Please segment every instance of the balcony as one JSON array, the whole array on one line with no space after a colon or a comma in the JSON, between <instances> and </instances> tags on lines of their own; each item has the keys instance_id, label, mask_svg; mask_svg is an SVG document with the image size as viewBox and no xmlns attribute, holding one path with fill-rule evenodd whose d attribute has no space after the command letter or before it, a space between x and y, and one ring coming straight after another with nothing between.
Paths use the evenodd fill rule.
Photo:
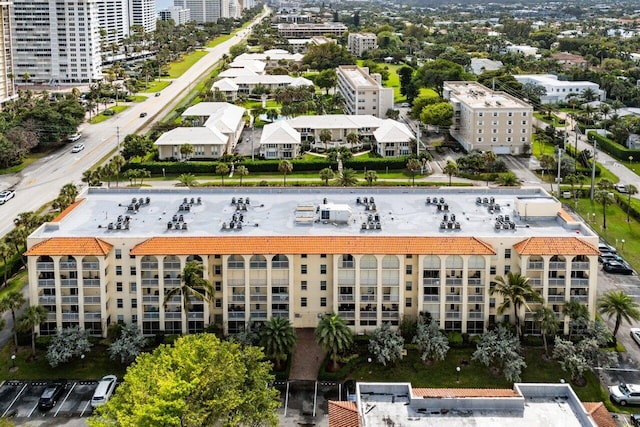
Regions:
<instances>
[{"instance_id":1,"label":"balcony","mask_svg":"<svg viewBox=\"0 0 640 427\"><path fill-rule=\"evenodd\" d=\"M461 286L462 284L462 278L451 277L447 277L446 280L446 285L450 286L454 286L456 285Z\"/></svg>"},{"instance_id":2,"label":"balcony","mask_svg":"<svg viewBox=\"0 0 640 427\"><path fill-rule=\"evenodd\" d=\"M548 295L548 297L547 299L549 303L554 302L558 303L559 301L560 303L565 301L565 296L563 295Z\"/></svg>"},{"instance_id":3,"label":"balcony","mask_svg":"<svg viewBox=\"0 0 640 427\"><path fill-rule=\"evenodd\" d=\"M160 301L160 299L158 295L146 295L142 297L142 302L145 303L159 303Z\"/></svg>"},{"instance_id":4,"label":"balcony","mask_svg":"<svg viewBox=\"0 0 640 427\"><path fill-rule=\"evenodd\" d=\"M272 317L277 317L288 318L289 316L289 311L287 310L273 310L272 313Z\"/></svg>"},{"instance_id":5,"label":"balcony","mask_svg":"<svg viewBox=\"0 0 640 427\"><path fill-rule=\"evenodd\" d=\"M180 262L164 262L163 265L164 270L176 270L180 271L181 270L181 266Z\"/></svg>"},{"instance_id":6,"label":"balcony","mask_svg":"<svg viewBox=\"0 0 640 427\"><path fill-rule=\"evenodd\" d=\"M48 312L47 315L47 321L56 321L57 319L56 313L54 312Z\"/></svg>"},{"instance_id":7,"label":"balcony","mask_svg":"<svg viewBox=\"0 0 640 427\"><path fill-rule=\"evenodd\" d=\"M204 318L204 312L189 312L188 315L188 319L193 320L203 320Z\"/></svg>"},{"instance_id":8,"label":"balcony","mask_svg":"<svg viewBox=\"0 0 640 427\"><path fill-rule=\"evenodd\" d=\"M483 303L484 301L484 296L482 295L468 295L468 303Z\"/></svg>"},{"instance_id":9,"label":"balcony","mask_svg":"<svg viewBox=\"0 0 640 427\"><path fill-rule=\"evenodd\" d=\"M60 262L59 267L60 265L60 270L76 270L77 268L77 263L75 262Z\"/></svg>"},{"instance_id":10,"label":"balcony","mask_svg":"<svg viewBox=\"0 0 640 427\"><path fill-rule=\"evenodd\" d=\"M445 318L448 319L461 319L462 315L462 313L458 311L450 311L445 313Z\"/></svg>"},{"instance_id":11,"label":"balcony","mask_svg":"<svg viewBox=\"0 0 640 427\"><path fill-rule=\"evenodd\" d=\"M54 287L55 285L55 280L53 279L38 279L38 286L41 287Z\"/></svg>"},{"instance_id":12,"label":"balcony","mask_svg":"<svg viewBox=\"0 0 640 427\"><path fill-rule=\"evenodd\" d=\"M230 286L240 286L244 287L245 285L245 279L243 278L229 278L227 281L227 285Z\"/></svg>"},{"instance_id":13,"label":"balcony","mask_svg":"<svg viewBox=\"0 0 640 427\"><path fill-rule=\"evenodd\" d=\"M63 311L62 316L62 320L65 321L78 321L79 319L79 313L64 313Z\"/></svg>"},{"instance_id":14,"label":"balcony","mask_svg":"<svg viewBox=\"0 0 640 427\"><path fill-rule=\"evenodd\" d=\"M142 286L157 286L159 283L159 279L157 278L144 278L141 280Z\"/></svg>"},{"instance_id":15,"label":"balcony","mask_svg":"<svg viewBox=\"0 0 640 427\"><path fill-rule=\"evenodd\" d=\"M386 294L388 295L383 295L383 297L382 301L385 302L398 302L399 300L399 296L397 295L390 295Z\"/></svg>"},{"instance_id":16,"label":"balcony","mask_svg":"<svg viewBox=\"0 0 640 427\"><path fill-rule=\"evenodd\" d=\"M257 311L251 311L250 314L250 320L263 319L267 319L267 311L265 310L261 310Z\"/></svg>"},{"instance_id":17,"label":"balcony","mask_svg":"<svg viewBox=\"0 0 640 427\"><path fill-rule=\"evenodd\" d=\"M159 312L144 312L143 315L143 319L147 320L158 319L159 319Z\"/></svg>"},{"instance_id":18,"label":"balcony","mask_svg":"<svg viewBox=\"0 0 640 427\"><path fill-rule=\"evenodd\" d=\"M141 270L157 270L158 268L158 262L141 262Z\"/></svg>"},{"instance_id":19,"label":"balcony","mask_svg":"<svg viewBox=\"0 0 640 427\"><path fill-rule=\"evenodd\" d=\"M549 278L548 281L549 286L559 286L564 287L566 283L566 279L564 278Z\"/></svg>"},{"instance_id":20,"label":"balcony","mask_svg":"<svg viewBox=\"0 0 640 427\"><path fill-rule=\"evenodd\" d=\"M570 297L570 301L576 301L582 303L588 303L588 295L571 295Z\"/></svg>"},{"instance_id":21,"label":"balcony","mask_svg":"<svg viewBox=\"0 0 640 427\"><path fill-rule=\"evenodd\" d=\"M266 294L261 294L257 293L259 294L251 294L250 297L250 301L253 302L265 302L268 300Z\"/></svg>"},{"instance_id":22,"label":"balcony","mask_svg":"<svg viewBox=\"0 0 640 427\"><path fill-rule=\"evenodd\" d=\"M474 319L472 320L483 319L484 317L484 313L482 312L473 311L468 313L468 319Z\"/></svg>"},{"instance_id":23,"label":"balcony","mask_svg":"<svg viewBox=\"0 0 640 427\"><path fill-rule=\"evenodd\" d=\"M99 264L98 262L83 262L82 265L83 270L98 270L100 269Z\"/></svg>"},{"instance_id":24,"label":"balcony","mask_svg":"<svg viewBox=\"0 0 640 427\"><path fill-rule=\"evenodd\" d=\"M565 270L566 268L566 262L550 262L549 265L549 269L552 270Z\"/></svg>"},{"instance_id":25,"label":"balcony","mask_svg":"<svg viewBox=\"0 0 640 427\"><path fill-rule=\"evenodd\" d=\"M426 286L439 286L440 284L440 279L438 278L423 278L423 285Z\"/></svg>"},{"instance_id":26,"label":"balcony","mask_svg":"<svg viewBox=\"0 0 640 427\"><path fill-rule=\"evenodd\" d=\"M181 279L179 278L165 278L164 281L164 285L168 287L176 287L181 285Z\"/></svg>"},{"instance_id":27,"label":"balcony","mask_svg":"<svg viewBox=\"0 0 640 427\"><path fill-rule=\"evenodd\" d=\"M289 295L287 294L273 294L272 297L272 301L277 302L277 301L281 301L288 302L289 300Z\"/></svg>"},{"instance_id":28,"label":"balcony","mask_svg":"<svg viewBox=\"0 0 640 427\"><path fill-rule=\"evenodd\" d=\"M571 278L571 286L574 287L589 287L589 279L587 278Z\"/></svg>"},{"instance_id":29,"label":"balcony","mask_svg":"<svg viewBox=\"0 0 640 427\"><path fill-rule=\"evenodd\" d=\"M78 280L76 279L61 279L61 286L64 287L76 287L78 283Z\"/></svg>"},{"instance_id":30,"label":"balcony","mask_svg":"<svg viewBox=\"0 0 640 427\"><path fill-rule=\"evenodd\" d=\"M236 295L231 295L231 301L234 302L244 302L245 300L245 295L243 294L234 294Z\"/></svg>"},{"instance_id":31,"label":"balcony","mask_svg":"<svg viewBox=\"0 0 640 427\"><path fill-rule=\"evenodd\" d=\"M361 311L360 314L360 318L363 319L377 319L377 312L367 311Z\"/></svg>"},{"instance_id":32,"label":"balcony","mask_svg":"<svg viewBox=\"0 0 640 427\"><path fill-rule=\"evenodd\" d=\"M377 285L377 277L372 277L362 278L361 276L360 281L360 285L363 286L373 286Z\"/></svg>"},{"instance_id":33,"label":"balcony","mask_svg":"<svg viewBox=\"0 0 640 427\"><path fill-rule=\"evenodd\" d=\"M228 312L228 318L231 319L244 319L245 317L245 312L243 311L236 311L232 312Z\"/></svg>"},{"instance_id":34,"label":"balcony","mask_svg":"<svg viewBox=\"0 0 640 427\"><path fill-rule=\"evenodd\" d=\"M424 295L423 298L423 302L438 302L440 298L439 295Z\"/></svg>"},{"instance_id":35,"label":"balcony","mask_svg":"<svg viewBox=\"0 0 640 427\"><path fill-rule=\"evenodd\" d=\"M354 319L355 317L355 311L338 311L338 313L342 318L347 319Z\"/></svg>"},{"instance_id":36,"label":"balcony","mask_svg":"<svg viewBox=\"0 0 640 427\"><path fill-rule=\"evenodd\" d=\"M61 299L61 303L64 304L78 304L78 296L62 296Z\"/></svg>"},{"instance_id":37,"label":"balcony","mask_svg":"<svg viewBox=\"0 0 640 427\"><path fill-rule=\"evenodd\" d=\"M287 278L283 278L285 279L272 279L271 281L272 285L277 286L288 286L289 284L289 279Z\"/></svg>"},{"instance_id":38,"label":"balcony","mask_svg":"<svg viewBox=\"0 0 640 427\"><path fill-rule=\"evenodd\" d=\"M461 302L462 300L462 296L459 294L455 295L446 295L446 302Z\"/></svg>"},{"instance_id":39,"label":"balcony","mask_svg":"<svg viewBox=\"0 0 640 427\"><path fill-rule=\"evenodd\" d=\"M44 271L53 271L54 269L54 263L52 262L38 262L36 265L37 270Z\"/></svg>"},{"instance_id":40,"label":"balcony","mask_svg":"<svg viewBox=\"0 0 640 427\"><path fill-rule=\"evenodd\" d=\"M179 312L165 312L165 320L180 320L182 317L182 312L178 311Z\"/></svg>"},{"instance_id":41,"label":"balcony","mask_svg":"<svg viewBox=\"0 0 640 427\"><path fill-rule=\"evenodd\" d=\"M85 311L84 316L85 321L100 320L101 320L101 313L99 312L86 312Z\"/></svg>"},{"instance_id":42,"label":"balcony","mask_svg":"<svg viewBox=\"0 0 640 427\"><path fill-rule=\"evenodd\" d=\"M589 270L590 267L589 262L572 262L571 265L572 270Z\"/></svg>"},{"instance_id":43,"label":"balcony","mask_svg":"<svg viewBox=\"0 0 640 427\"><path fill-rule=\"evenodd\" d=\"M527 265L527 269L530 270L543 270L544 268L544 262L542 261L529 261Z\"/></svg>"},{"instance_id":44,"label":"balcony","mask_svg":"<svg viewBox=\"0 0 640 427\"><path fill-rule=\"evenodd\" d=\"M479 278L468 278L468 285L471 286L479 286L483 284L483 279Z\"/></svg>"},{"instance_id":45,"label":"balcony","mask_svg":"<svg viewBox=\"0 0 640 427\"><path fill-rule=\"evenodd\" d=\"M360 301L363 302L376 301L376 295L367 294L365 295L361 295L360 297Z\"/></svg>"},{"instance_id":46,"label":"balcony","mask_svg":"<svg viewBox=\"0 0 640 427\"><path fill-rule=\"evenodd\" d=\"M354 269L355 267L355 261L342 261L339 265L338 267L341 269Z\"/></svg>"},{"instance_id":47,"label":"balcony","mask_svg":"<svg viewBox=\"0 0 640 427\"><path fill-rule=\"evenodd\" d=\"M338 301L341 302L354 302L355 300L355 298L353 294L342 294L338 295Z\"/></svg>"},{"instance_id":48,"label":"balcony","mask_svg":"<svg viewBox=\"0 0 640 427\"><path fill-rule=\"evenodd\" d=\"M267 286L267 282L266 278L264 279L257 279L254 278L250 279L250 286Z\"/></svg>"},{"instance_id":49,"label":"balcony","mask_svg":"<svg viewBox=\"0 0 640 427\"><path fill-rule=\"evenodd\" d=\"M174 295L167 300L165 296L165 300L170 304L180 304L182 301L182 296L180 295Z\"/></svg>"},{"instance_id":50,"label":"balcony","mask_svg":"<svg viewBox=\"0 0 640 427\"><path fill-rule=\"evenodd\" d=\"M101 300L100 296L84 296L83 300L85 305L99 305L101 302Z\"/></svg>"},{"instance_id":51,"label":"balcony","mask_svg":"<svg viewBox=\"0 0 640 427\"><path fill-rule=\"evenodd\" d=\"M398 319L399 317L399 312L397 311L382 311L382 319Z\"/></svg>"},{"instance_id":52,"label":"balcony","mask_svg":"<svg viewBox=\"0 0 640 427\"><path fill-rule=\"evenodd\" d=\"M54 296L39 296L38 299L38 303L41 305L55 305L56 301L56 297Z\"/></svg>"},{"instance_id":53,"label":"balcony","mask_svg":"<svg viewBox=\"0 0 640 427\"><path fill-rule=\"evenodd\" d=\"M533 278L529 279L529 282L532 287L541 287L543 286L542 279L536 278Z\"/></svg>"},{"instance_id":54,"label":"balcony","mask_svg":"<svg viewBox=\"0 0 640 427\"><path fill-rule=\"evenodd\" d=\"M95 279L83 278L83 286L88 287L99 287L100 285L100 279Z\"/></svg>"}]
</instances>

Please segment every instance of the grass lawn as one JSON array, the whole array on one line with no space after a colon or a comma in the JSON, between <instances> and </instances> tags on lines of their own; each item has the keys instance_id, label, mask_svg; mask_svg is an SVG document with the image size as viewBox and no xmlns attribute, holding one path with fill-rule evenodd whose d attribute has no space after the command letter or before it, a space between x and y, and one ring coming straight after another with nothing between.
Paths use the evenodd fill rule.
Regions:
<instances>
[{"instance_id":1,"label":"grass lawn","mask_svg":"<svg viewBox=\"0 0 640 427\"><path fill-rule=\"evenodd\" d=\"M147 89L142 92L149 93L153 93L158 92L162 90L172 83L171 82L170 80L152 80L154 81L150 81Z\"/></svg>"},{"instance_id":2,"label":"grass lawn","mask_svg":"<svg viewBox=\"0 0 640 427\"><path fill-rule=\"evenodd\" d=\"M205 50L199 50L191 53L182 57L181 61L172 62L169 67L169 74L171 78L175 78L179 77L187 70L198 61L203 57L209 53Z\"/></svg>"},{"instance_id":3,"label":"grass lawn","mask_svg":"<svg viewBox=\"0 0 640 427\"><path fill-rule=\"evenodd\" d=\"M243 107L249 110L256 107L262 107L262 101L248 101L243 104ZM273 99L268 99L266 103L266 108L269 109L275 109L280 107L282 106Z\"/></svg>"},{"instance_id":4,"label":"grass lawn","mask_svg":"<svg viewBox=\"0 0 640 427\"><path fill-rule=\"evenodd\" d=\"M225 34L220 36L215 39L210 41L207 45L208 48L212 48L230 39L235 36L235 32L231 34Z\"/></svg>"},{"instance_id":5,"label":"grass lawn","mask_svg":"<svg viewBox=\"0 0 640 427\"><path fill-rule=\"evenodd\" d=\"M552 125L557 128L561 128L565 127L565 123L560 123L560 118L554 114L551 114L551 118L550 118L545 114L537 112L535 112L534 115L537 118L548 124Z\"/></svg>"},{"instance_id":6,"label":"grass lawn","mask_svg":"<svg viewBox=\"0 0 640 427\"><path fill-rule=\"evenodd\" d=\"M103 112L100 113L92 117L89 121L90 124L95 124L100 123L110 118L127 109L129 107L125 105L121 105L117 106L114 106L107 109L115 112L115 114L113 115L104 115Z\"/></svg>"},{"instance_id":7,"label":"grass lawn","mask_svg":"<svg viewBox=\"0 0 640 427\"><path fill-rule=\"evenodd\" d=\"M436 91L430 88L421 88L419 92L419 96L436 96L438 95Z\"/></svg>"},{"instance_id":8,"label":"grass lawn","mask_svg":"<svg viewBox=\"0 0 640 427\"><path fill-rule=\"evenodd\" d=\"M12 166L8 168L2 169L0 167L0 175L17 173L23 170L23 169L39 159L47 156L50 152L40 152L38 153L29 153L23 162L17 165Z\"/></svg>"},{"instance_id":9,"label":"grass lawn","mask_svg":"<svg viewBox=\"0 0 640 427\"><path fill-rule=\"evenodd\" d=\"M8 285L0 290L0 299L7 295L8 293L21 290L28 282L28 274L27 270L23 270L18 273L8 280Z\"/></svg>"},{"instance_id":10,"label":"grass lawn","mask_svg":"<svg viewBox=\"0 0 640 427\"><path fill-rule=\"evenodd\" d=\"M127 102L143 102L148 98L147 96L139 95L134 95L136 96L131 96Z\"/></svg>"}]
</instances>

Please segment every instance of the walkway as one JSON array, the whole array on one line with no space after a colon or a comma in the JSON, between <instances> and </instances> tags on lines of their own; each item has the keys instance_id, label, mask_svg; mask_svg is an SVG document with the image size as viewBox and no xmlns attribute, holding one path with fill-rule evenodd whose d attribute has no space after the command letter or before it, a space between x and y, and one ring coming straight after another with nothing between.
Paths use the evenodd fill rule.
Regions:
<instances>
[{"instance_id":1,"label":"walkway","mask_svg":"<svg viewBox=\"0 0 640 427\"><path fill-rule=\"evenodd\" d=\"M292 380L306 380L313 381L317 380L319 370L324 358L324 353L315 341L314 328L296 328L297 343L294 351L289 378Z\"/></svg>"}]
</instances>

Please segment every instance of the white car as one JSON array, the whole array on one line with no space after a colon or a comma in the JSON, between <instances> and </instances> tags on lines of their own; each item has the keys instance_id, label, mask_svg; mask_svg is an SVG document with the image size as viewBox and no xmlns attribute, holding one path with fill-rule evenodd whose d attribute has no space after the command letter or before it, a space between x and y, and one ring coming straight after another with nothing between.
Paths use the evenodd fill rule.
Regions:
<instances>
[{"instance_id":1,"label":"white car","mask_svg":"<svg viewBox=\"0 0 640 427\"><path fill-rule=\"evenodd\" d=\"M640 345L640 328L631 328L630 330L630 334L634 341L639 345Z\"/></svg>"},{"instance_id":2,"label":"white car","mask_svg":"<svg viewBox=\"0 0 640 427\"><path fill-rule=\"evenodd\" d=\"M98 384L94 392L93 396L91 400L91 406L94 408L105 404L109 400L115 389L117 381L117 377L114 375L107 375L102 378Z\"/></svg>"},{"instance_id":3,"label":"white car","mask_svg":"<svg viewBox=\"0 0 640 427\"><path fill-rule=\"evenodd\" d=\"M617 191L621 193L625 193L626 194L628 192L626 186L622 184L616 184L615 187Z\"/></svg>"},{"instance_id":4,"label":"white car","mask_svg":"<svg viewBox=\"0 0 640 427\"><path fill-rule=\"evenodd\" d=\"M75 133L67 138L68 141L70 142L74 142L80 139L81 138L81 134L79 133Z\"/></svg>"},{"instance_id":5,"label":"white car","mask_svg":"<svg viewBox=\"0 0 640 427\"><path fill-rule=\"evenodd\" d=\"M85 147L84 144L80 143L79 144L75 144L72 148L72 153L77 153L83 150L84 150Z\"/></svg>"},{"instance_id":6,"label":"white car","mask_svg":"<svg viewBox=\"0 0 640 427\"><path fill-rule=\"evenodd\" d=\"M15 191L11 190L6 190L1 192L0 193L0 205L4 204L15 196Z\"/></svg>"},{"instance_id":7,"label":"white car","mask_svg":"<svg viewBox=\"0 0 640 427\"><path fill-rule=\"evenodd\" d=\"M640 385L636 384L621 383L618 385L609 387L610 396L611 400L618 404L622 406L626 406L628 404L640 404Z\"/></svg>"}]
</instances>

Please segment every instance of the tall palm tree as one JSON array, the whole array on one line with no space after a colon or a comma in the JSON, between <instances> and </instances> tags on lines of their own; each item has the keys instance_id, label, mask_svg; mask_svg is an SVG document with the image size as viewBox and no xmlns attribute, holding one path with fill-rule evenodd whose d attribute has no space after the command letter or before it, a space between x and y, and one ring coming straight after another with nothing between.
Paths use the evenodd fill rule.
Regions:
<instances>
[{"instance_id":1,"label":"tall palm tree","mask_svg":"<svg viewBox=\"0 0 640 427\"><path fill-rule=\"evenodd\" d=\"M578 321L582 320L586 322L589 318L589 314L588 307L578 301L574 300L564 301L564 305L562 310L562 314L569 317L569 338L571 339L572 334L574 329L573 325L576 325Z\"/></svg>"},{"instance_id":2,"label":"tall palm tree","mask_svg":"<svg viewBox=\"0 0 640 427\"><path fill-rule=\"evenodd\" d=\"M3 269L3 286L7 285L8 274L10 269L10 267L7 262L12 258L15 253L14 249L4 240L0 240L0 259L2 259Z\"/></svg>"},{"instance_id":3,"label":"tall palm tree","mask_svg":"<svg viewBox=\"0 0 640 427\"><path fill-rule=\"evenodd\" d=\"M116 186L120 185L119 184L119 174L122 168L126 163L126 161L122 155L118 154L115 154L111 159L109 163L111 163L114 165L113 167L116 172Z\"/></svg>"},{"instance_id":4,"label":"tall palm tree","mask_svg":"<svg viewBox=\"0 0 640 427\"><path fill-rule=\"evenodd\" d=\"M322 129L319 134L319 138L322 143L323 143L325 151L327 150L327 143L332 140L333 136L331 131L327 129Z\"/></svg>"},{"instance_id":5,"label":"tall palm tree","mask_svg":"<svg viewBox=\"0 0 640 427\"><path fill-rule=\"evenodd\" d=\"M412 186L415 186L415 176L421 169L421 164L419 160L415 158L410 158L407 163L406 166L410 173L412 177Z\"/></svg>"},{"instance_id":6,"label":"tall palm tree","mask_svg":"<svg viewBox=\"0 0 640 427\"><path fill-rule=\"evenodd\" d=\"M448 175L449 179L449 186L451 186L452 182L451 183L452 177L452 176L456 174L458 172L458 168L455 162L448 160L446 165L445 166L444 165L443 172Z\"/></svg>"},{"instance_id":7,"label":"tall palm tree","mask_svg":"<svg viewBox=\"0 0 640 427\"><path fill-rule=\"evenodd\" d=\"M182 295L184 312L187 319L191 306L191 296L205 302L210 302L214 294L214 289L210 281L203 277L204 269L201 263L194 261L188 261L182 272L181 286L166 291L165 298L163 305L166 307L172 297L176 295Z\"/></svg>"},{"instance_id":8,"label":"tall palm tree","mask_svg":"<svg viewBox=\"0 0 640 427\"><path fill-rule=\"evenodd\" d=\"M532 288L528 278L520 274L509 271L507 274L506 279L501 276L496 276L495 280L492 284L490 291L490 295L497 294L502 296L503 300L497 309L497 313L500 315L513 306L516 330L520 338L522 335L520 317L521 308L529 309L528 301L539 302L543 302L542 298L537 291Z\"/></svg>"},{"instance_id":9,"label":"tall palm tree","mask_svg":"<svg viewBox=\"0 0 640 427\"><path fill-rule=\"evenodd\" d=\"M295 331L289 319L282 317L272 317L269 321L265 322L260 332L260 344L264 349L264 351L267 356L275 359L277 369L281 369L281 362L288 354L292 352L296 342L296 336Z\"/></svg>"},{"instance_id":10,"label":"tall palm tree","mask_svg":"<svg viewBox=\"0 0 640 427\"><path fill-rule=\"evenodd\" d=\"M316 341L321 348L331 354L331 358L333 362L333 368L337 370L337 355L346 350L351 346L354 340L352 332L339 314L332 313L324 316L319 322L315 332Z\"/></svg>"},{"instance_id":11,"label":"tall palm tree","mask_svg":"<svg viewBox=\"0 0 640 427\"><path fill-rule=\"evenodd\" d=\"M611 290L602 295L599 300L597 305L600 313L610 318L615 316L615 324L613 332L613 336L615 337L623 320L627 323L640 320L640 306L636 303L634 299L622 291L616 290Z\"/></svg>"},{"instance_id":12,"label":"tall palm tree","mask_svg":"<svg viewBox=\"0 0 640 427\"><path fill-rule=\"evenodd\" d=\"M286 176L293 171L293 165L290 161L286 160L281 160L278 166L278 171L282 173L283 173L283 185L286 186Z\"/></svg>"},{"instance_id":13,"label":"tall palm tree","mask_svg":"<svg viewBox=\"0 0 640 427\"><path fill-rule=\"evenodd\" d=\"M345 187L355 185L357 182L356 173L354 169L350 168L344 168L337 179L338 184Z\"/></svg>"},{"instance_id":14,"label":"tall palm tree","mask_svg":"<svg viewBox=\"0 0 640 427\"><path fill-rule=\"evenodd\" d=\"M243 165L241 165L236 168L235 169L235 175L236 173L239 177L239 185L242 186L243 177L248 175L249 173L249 171L247 167Z\"/></svg>"},{"instance_id":15,"label":"tall palm tree","mask_svg":"<svg viewBox=\"0 0 640 427\"><path fill-rule=\"evenodd\" d=\"M534 315L534 320L540 323L541 331L545 350L545 354L548 355L548 351L547 336L551 336L555 335L558 330L559 326L559 322L553 310L546 306L540 306L535 310Z\"/></svg>"},{"instance_id":16,"label":"tall palm tree","mask_svg":"<svg viewBox=\"0 0 640 427\"><path fill-rule=\"evenodd\" d=\"M189 160L195 151L194 146L188 143L186 143L181 145L179 150L180 152L181 158L186 159L184 160Z\"/></svg>"},{"instance_id":17,"label":"tall palm tree","mask_svg":"<svg viewBox=\"0 0 640 427\"><path fill-rule=\"evenodd\" d=\"M36 327L47 320L47 310L42 306L29 306L20 318L16 327L17 330L23 332L31 332L31 341L32 355L34 358L36 354L35 339L36 335L35 330Z\"/></svg>"},{"instance_id":18,"label":"tall palm tree","mask_svg":"<svg viewBox=\"0 0 640 427\"><path fill-rule=\"evenodd\" d=\"M613 185L608 179L601 179L597 185L598 189L594 195L595 200L602 204L603 212L603 229L607 229L606 220L606 213L607 205L615 202L611 192Z\"/></svg>"},{"instance_id":19,"label":"tall palm tree","mask_svg":"<svg viewBox=\"0 0 640 427\"><path fill-rule=\"evenodd\" d=\"M0 300L0 312L10 311L11 312L14 328L14 345L16 349L18 346L17 338L16 319L16 310L20 309L24 305L26 301L23 295L20 291L11 291Z\"/></svg>"},{"instance_id":20,"label":"tall palm tree","mask_svg":"<svg viewBox=\"0 0 640 427\"><path fill-rule=\"evenodd\" d=\"M359 141L359 137L357 133L353 132L351 132L346 135L346 140L349 144L351 149L352 148L353 148L355 144Z\"/></svg>"},{"instance_id":21,"label":"tall palm tree","mask_svg":"<svg viewBox=\"0 0 640 427\"><path fill-rule=\"evenodd\" d=\"M216 174L220 175L221 179L221 183L223 187L224 185L224 176L229 173L230 170L228 165L225 163L220 163L216 165L215 172Z\"/></svg>"},{"instance_id":22,"label":"tall palm tree","mask_svg":"<svg viewBox=\"0 0 640 427\"><path fill-rule=\"evenodd\" d=\"M625 187L628 195L627 217L627 222L630 222L631 198L631 196L634 195L638 193L638 189L635 185L631 184L627 184Z\"/></svg>"}]
</instances>

